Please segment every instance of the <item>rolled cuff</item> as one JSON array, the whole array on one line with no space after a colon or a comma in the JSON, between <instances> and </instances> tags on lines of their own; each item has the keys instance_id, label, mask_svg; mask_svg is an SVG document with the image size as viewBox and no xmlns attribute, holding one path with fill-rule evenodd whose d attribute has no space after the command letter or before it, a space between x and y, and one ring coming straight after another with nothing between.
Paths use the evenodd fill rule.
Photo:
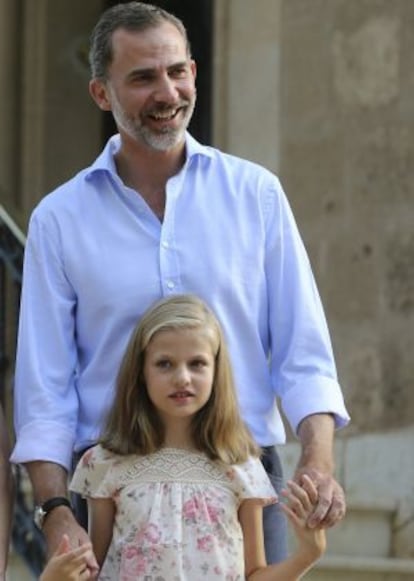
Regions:
<instances>
[{"instance_id":1,"label":"rolled cuff","mask_svg":"<svg viewBox=\"0 0 414 581\"><path fill-rule=\"evenodd\" d=\"M339 385L335 380L325 377L319 377L315 378L306 378L306 387L302 383L290 388L282 399L282 407L285 415L288 420L293 431L296 435L300 423L304 418L310 415L328 413L334 416L336 430L344 427L350 422L350 417L346 409L341 389Z\"/></svg>"},{"instance_id":2,"label":"rolled cuff","mask_svg":"<svg viewBox=\"0 0 414 581\"><path fill-rule=\"evenodd\" d=\"M17 436L16 442L10 458L11 463L22 464L34 461L46 461L56 463L70 471L72 463L72 457L74 442L74 436L72 432L65 429L59 424L51 422L47 422L37 421L25 426L20 431Z\"/></svg>"}]
</instances>

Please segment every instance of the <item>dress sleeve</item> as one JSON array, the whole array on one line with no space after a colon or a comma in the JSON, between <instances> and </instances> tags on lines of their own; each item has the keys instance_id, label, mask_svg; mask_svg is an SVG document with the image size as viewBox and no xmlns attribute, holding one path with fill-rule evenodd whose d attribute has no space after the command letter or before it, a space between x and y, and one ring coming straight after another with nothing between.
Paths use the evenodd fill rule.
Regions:
<instances>
[{"instance_id":1,"label":"dress sleeve","mask_svg":"<svg viewBox=\"0 0 414 581\"><path fill-rule=\"evenodd\" d=\"M240 502L247 499L257 499L269 501L276 501L277 497L276 493L261 462L258 458L250 458L247 462L239 465L233 465L228 473L234 485L236 495Z\"/></svg>"},{"instance_id":2,"label":"dress sleeve","mask_svg":"<svg viewBox=\"0 0 414 581\"><path fill-rule=\"evenodd\" d=\"M87 450L81 458L74 472L70 485L70 490L80 494L84 497L99 498L107 498L112 497L116 489L113 477L113 468L117 461L115 455L98 445Z\"/></svg>"}]
</instances>

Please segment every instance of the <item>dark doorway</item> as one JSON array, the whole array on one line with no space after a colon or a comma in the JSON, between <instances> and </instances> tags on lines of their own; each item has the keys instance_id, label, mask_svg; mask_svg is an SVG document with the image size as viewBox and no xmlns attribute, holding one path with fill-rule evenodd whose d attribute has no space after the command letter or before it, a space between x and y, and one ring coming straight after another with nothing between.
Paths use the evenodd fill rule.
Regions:
<instances>
[{"instance_id":1,"label":"dark doorway","mask_svg":"<svg viewBox=\"0 0 414 581\"><path fill-rule=\"evenodd\" d=\"M197 64L197 102L194 114L189 127L190 133L198 140L204 144L211 144L211 120L212 112L211 103L212 81L212 40L213 18L213 0L151 0L149 3L159 6L175 15L182 20L187 30L193 57ZM104 142L117 131L111 114L104 114L103 129L103 138ZM119 3L124 3L117 0L105 0L103 10Z\"/></svg>"}]
</instances>

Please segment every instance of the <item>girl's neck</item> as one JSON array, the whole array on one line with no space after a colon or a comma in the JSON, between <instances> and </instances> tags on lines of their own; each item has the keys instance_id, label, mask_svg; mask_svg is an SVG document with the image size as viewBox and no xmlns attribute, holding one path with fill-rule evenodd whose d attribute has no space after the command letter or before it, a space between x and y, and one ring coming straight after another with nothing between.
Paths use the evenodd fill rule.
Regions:
<instances>
[{"instance_id":1,"label":"girl's neck","mask_svg":"<svg viewBox=\"0 0 414 581\"><path fill-rule=\"evenodd\" d=\"M191 434L190 430L188 425L176 425L174 426L166 427L165 436L163 447L166 448L175 448L187 450L196 450Z\"/></svg>"}]
</instances>

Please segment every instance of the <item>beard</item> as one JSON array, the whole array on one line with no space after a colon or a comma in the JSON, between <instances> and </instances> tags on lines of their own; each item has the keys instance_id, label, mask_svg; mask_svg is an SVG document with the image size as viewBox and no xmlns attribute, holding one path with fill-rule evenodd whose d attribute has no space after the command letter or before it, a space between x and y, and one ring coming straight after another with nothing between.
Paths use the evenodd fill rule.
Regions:
<instances>
[{"instance_id":1,"label":"beard","mask_svg":"<svg viewBox=\"0 0 414 581\"><path fill-rule=\"evenodd\" d=\"M159 151L168 151L183 142L185 138L185 134L193 114L195 106L196 98L195 93L193 99L180 102L174 109L178 109L176 115L183 115L179 127L166 127L157 131L147 126L140 116L128 115L122 107L114 94L111 97L112 113L117 127L129 135L135 140L145 144L152 149ZM151 110L149 114L165 113L173 108L171 106L163 105Z\"/></svg>"}]
</instances>

